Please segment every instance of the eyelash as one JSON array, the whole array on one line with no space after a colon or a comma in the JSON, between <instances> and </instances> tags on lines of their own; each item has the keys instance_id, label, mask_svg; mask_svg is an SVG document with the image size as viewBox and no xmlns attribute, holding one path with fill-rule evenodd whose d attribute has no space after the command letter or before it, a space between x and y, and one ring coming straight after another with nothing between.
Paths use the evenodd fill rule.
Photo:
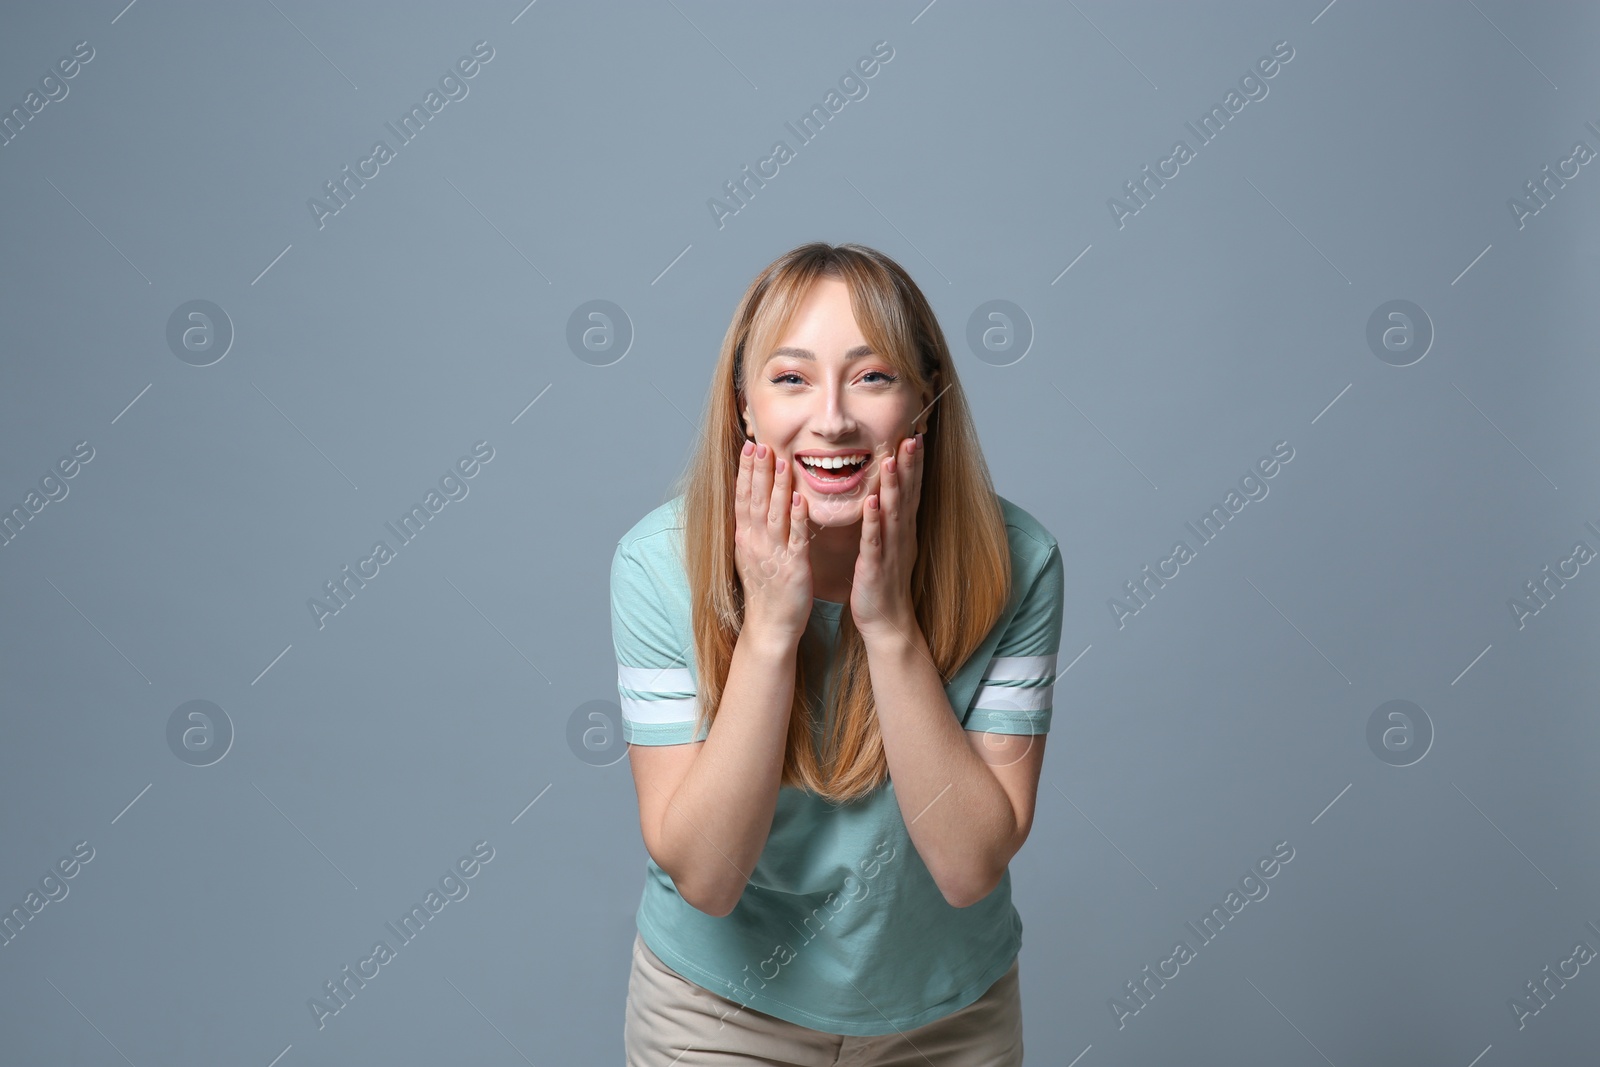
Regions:
<instances>
[{"instance_id":1,"label":"eyelash","mask_svg":"<svg viewBox=\"0 0 1600 1067\"><path fill-rule=\"evenodd\" d=\"M898 381L898 377L884 372L874 370L866 373L869 375L877 375L884 379L886 384ZM774 384L788 384L784 382L784 378L797 378L800 376L795 372L787 372L769 380Z\"/></svg>"}]
</instances>

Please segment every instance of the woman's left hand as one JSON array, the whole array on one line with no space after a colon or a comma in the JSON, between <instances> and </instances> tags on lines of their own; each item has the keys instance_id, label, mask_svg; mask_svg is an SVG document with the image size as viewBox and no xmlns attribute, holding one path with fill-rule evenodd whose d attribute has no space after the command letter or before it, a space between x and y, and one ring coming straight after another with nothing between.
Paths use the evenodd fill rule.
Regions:
<instances>
[{"instance_id":1,"label":"woman's left hand","mask_svg":"<svg viewBox=\"0 0 1600 1067\"><path fill-rule=\"evenodd\" d=\"M904 439L894 456L880 460L879 492L868 498L863 507L861 542L855 568L850 603L854 623L866 640L899 634L909 639L917 625L911 593L911 577L917 553L916 517L919 505L924 453L921 441L914 437Z\"/></svg>"}]
</instances>

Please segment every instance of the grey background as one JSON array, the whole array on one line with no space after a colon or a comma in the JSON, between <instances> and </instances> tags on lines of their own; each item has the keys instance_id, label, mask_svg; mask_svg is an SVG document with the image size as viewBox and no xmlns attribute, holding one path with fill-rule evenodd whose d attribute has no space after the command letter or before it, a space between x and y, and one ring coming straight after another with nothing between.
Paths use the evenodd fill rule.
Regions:
<instances>
[{"instance_id":1,"label":"grey background","mask_svg":"<svg viewBox=\"0 0 1600 1067\"><path fill-rule=\"evenodd\" d=\"M1585 967L1520 1029L1508 1001L1583 942L1600 949L1595 780L1597 579L1587 566L1520 628L1507 602L1600 527L1594 412L1598 165L1588 165L1520 228L1507 202L1581 140L1600 149L1599 15L1591 5L1282 3L740 5L161 3L7 6L0 43L0 105L9 112L80 39L96 54L1 152L0 504L8 512L81 440L95 455L0 553L4 744L0 748L0 900L9 911L81 840L95 855L0 953L0 1060L7 1064L618 1063L632 926L646 859L616 716L606 581L616 538L660 501L688 454L722 333L749 278L780 252L809 239L866 242L903 262L940 313L1000 488L1060 538L1068 570L1060 678L1033 836L1013 864L1030 1064L1568 1064L1593 1048L1600 979ZM1281 840L1296 850L1269 888L1122 1028L1108 1005ZM307 1005L479 841L495 850L468 887L320 1030ZM495 58L324 227L305 206L482 39ZM1107 602L1178 539L1280 440L1295 454L1212 543L1120 628ZM1196 158L1119 228L1107 205L1282 40L1295 56ZM321 629L307 605L481 440L495 457ZM197 368L167 345L168 317L197 298L220 305L237 334L223 359ZM1419 304L1436 334L1423 359L1394 367L1367 345L1368 318L1395 298ZM810 145L785 130L881 39L895 54ZM968 347L968 318L994 298L1021 307L1033 339L1023 359ZM1367 739L1371 717L1391 699L1419 706L1432 740L1410 766ZM720 228L706 202L782 137L797 157ZM603 298L626 313L628 349L580 358L567 339L573 311ZM195 699L219 705L232 739L198 755L168 740L175 709Z\"/></svg>"}]
</instances>

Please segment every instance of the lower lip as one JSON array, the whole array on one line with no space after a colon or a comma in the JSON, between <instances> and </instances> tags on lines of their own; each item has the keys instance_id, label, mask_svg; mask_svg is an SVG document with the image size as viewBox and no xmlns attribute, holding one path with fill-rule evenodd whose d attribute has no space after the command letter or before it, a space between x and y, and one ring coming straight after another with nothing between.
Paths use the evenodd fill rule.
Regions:
<instances>
[{"instance_id":1,"label":"lower lip","mask_svg":"<svg viewBox=\"0 0 1600 1067\"><path fill-rule=\"evenodd\" d=\"M846 479L824 479L812 473L811 469L804 464L799 463L807 483L819 492L827 494L837 494L850 492L859 486L864 479L868 464L863 462L854 474Z\"/></svg>"}]
</instances>

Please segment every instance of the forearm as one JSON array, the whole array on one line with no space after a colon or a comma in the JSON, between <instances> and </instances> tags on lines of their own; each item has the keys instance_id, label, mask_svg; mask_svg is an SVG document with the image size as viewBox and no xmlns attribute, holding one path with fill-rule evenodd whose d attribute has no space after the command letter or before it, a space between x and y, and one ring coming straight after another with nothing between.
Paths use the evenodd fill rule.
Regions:
<instances>
[{"instance_id":1,"label":"forearm","mask_svg":"<svg viewBox=\"0 0 1600 1067\"><path fill-rule=\"evenodd\" d=\"M1011 843L1018 832L1015 812L1005 790L970 744L948 698L921 631L912 626L892 635L867 641L869 669L883 741L898 802L913 844L946 899L959 908L975 903L993 890L1012 854Z\"/></svg>"},{"instance_id":2,"label":"forearm","mask_svg":"<svg viewBox=\"0 0 1600 1067\"><path fill-rule=\"evenodd\" d=\"M735 906L769 837L777 799L786 744L797 652L796 643L779 636L769 636L747 627L736 643L715 723L663 815L660 835L668 862L663 865L686 900L709 915L725 915Z\"/></svg>"}]
</instances>

